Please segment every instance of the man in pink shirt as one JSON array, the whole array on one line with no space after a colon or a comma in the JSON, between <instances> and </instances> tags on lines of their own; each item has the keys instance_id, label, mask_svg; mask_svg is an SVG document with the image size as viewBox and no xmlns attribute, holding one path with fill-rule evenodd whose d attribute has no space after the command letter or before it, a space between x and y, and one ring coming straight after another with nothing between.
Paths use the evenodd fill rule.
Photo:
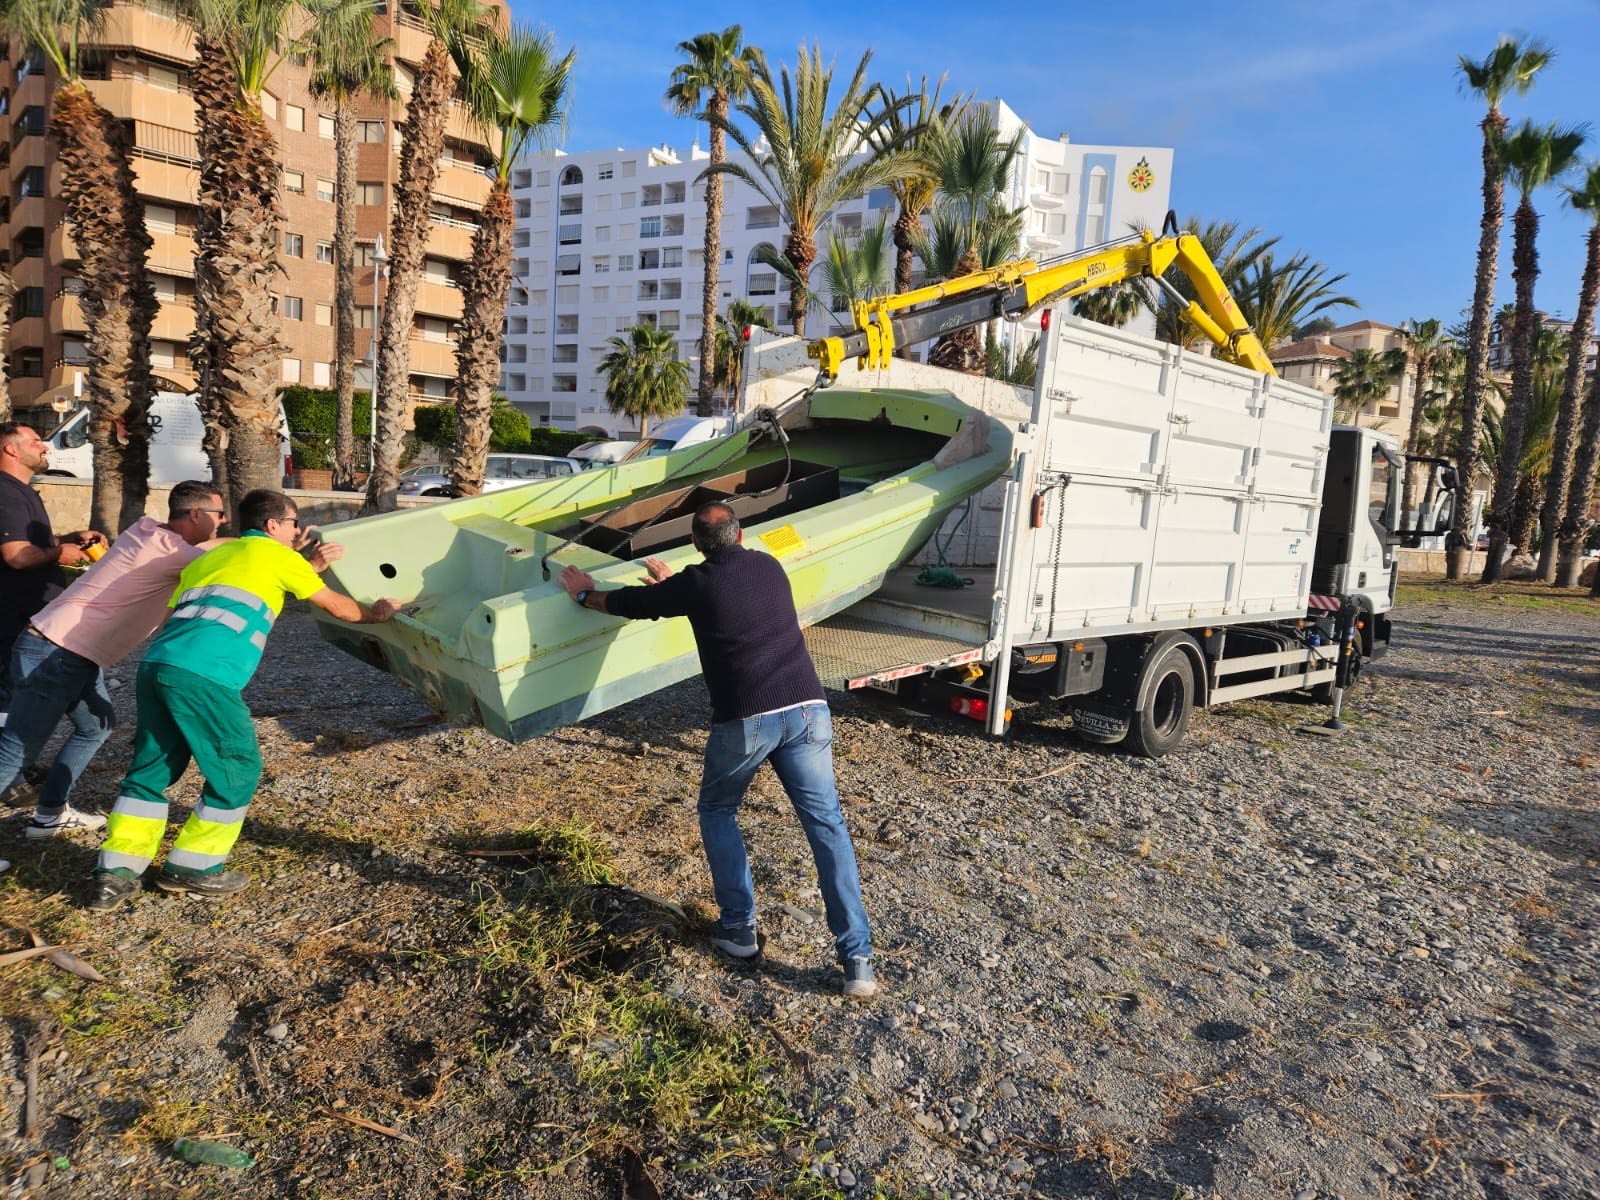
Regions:
<instances>
[{"instance_id":1,"label":"man in pink shirt","mask_svg":"<svg viewBox=\"0 0 1600 1200\"><path fill-rule=\"evenodd\" d=\"M73 809L68 803L73 786L115 725L114 709L105 687L103 670L127 656L163 622L182 570L209 548L226 519L226 506L212 484L194 481L177 484L169 497L169 521L160 524L147 515L124 531L104 558L35 616L17 642L12 661L14 694L10 720L0 735L0 781L9 786L37 757L63 715L71 720L73 731L61 748L40 789L36 812L24 835L30 838L50 838L64 831L104 828L106 817ZM338 556L338 547L322 545L313 564L319 571Z\"/></svg>"}]
</instances>

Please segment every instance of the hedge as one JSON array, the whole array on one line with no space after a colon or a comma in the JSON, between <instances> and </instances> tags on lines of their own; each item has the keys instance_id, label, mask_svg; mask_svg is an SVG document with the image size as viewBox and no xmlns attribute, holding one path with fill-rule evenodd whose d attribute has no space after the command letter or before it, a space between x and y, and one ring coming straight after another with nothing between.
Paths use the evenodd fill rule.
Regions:
<instances>
[{"instance_id":1,"label":"hedge","mask_svg":"<svg viewBox=\"0 0 1600 1200\"><path fill-rule=\"evenodd\" d=\"M292 449L296 465L309 469L328 469L332 467L333 445L337 422L337 399L334 390L300 385L290 385L278 389L291 434ZM368 438L371 432L370 395L365 389L354 392L353 434L358 439Z\"/></svg>"}]
</instances>

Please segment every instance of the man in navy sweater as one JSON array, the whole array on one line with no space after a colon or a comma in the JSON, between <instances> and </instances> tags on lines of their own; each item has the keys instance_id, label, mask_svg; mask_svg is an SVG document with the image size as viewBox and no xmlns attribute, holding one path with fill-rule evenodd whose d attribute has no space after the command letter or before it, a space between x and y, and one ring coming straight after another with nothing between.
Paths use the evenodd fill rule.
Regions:
<instances>
[{"instance_id":1,"label":"man in navy sweater","mask_svg":"<svg viewBox=\"0 0 1600 1200\"><path fill-rule=\"evenodd\" d=\"M780 564L769 555L744 549L738 518L726 504L712 501L697 510L692 526L693 544L706 560L676 574L660 558L645 559L650 584L598 592L592 577L569 564L558 580L577 603L592 610L632 619L686 616L692 627L713 709L698 806L701 833L721 917L712 944L732 957L749 958L759 953L753 882L736 812L758 768L770 761L793 805L812 849L828 923L843 970L845 996L870 997L876 990L869 929L852 842L843 818L833 772L831 715L800 630L789 582Z\"/></svg>"}]
</instances>

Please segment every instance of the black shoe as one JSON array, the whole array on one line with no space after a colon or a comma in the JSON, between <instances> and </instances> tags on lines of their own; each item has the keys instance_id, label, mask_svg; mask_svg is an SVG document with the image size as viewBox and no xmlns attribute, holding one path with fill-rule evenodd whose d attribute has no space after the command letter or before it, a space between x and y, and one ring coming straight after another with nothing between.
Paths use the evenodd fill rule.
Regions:
<instances>
[{"instance_id":1,"label":"black shoe","mask_svg":"<svg viewBox=\"0 0 1600 1200\"><path fill-rule=\"evenodd\" d=\"M113 871L97 870L91 876L88 894L84 906L91 911L107 911L115 909L122 901L133 898L141 889L141 879L129 878Z\"/></svg>"},{"instance_id":2,"label":"black shoe","mask_svg":"<svg viewBox=\"0 0 1600 1200\"><path fill-rule=\"evenodd\" d=\"M156 886L164 891L178 893L184 892L207 898L218 898L232 895L245 889L249 883L249 877L241 871L223 870L207 874L188 875L172 872L164 867L158 873L155 880Z\"/></svg>"},{"instance_id":3,"label":"black shoe","mask_svg":"<svg viewBox=\"0 0 1600 1200\"><path fill-rule=\"evenodd\" d=\"M31 808L36 806L38 798L38 787L25 778L18 778L13 784L0 793L0 803L13 808Z\"/></svg>"}]
</instances>

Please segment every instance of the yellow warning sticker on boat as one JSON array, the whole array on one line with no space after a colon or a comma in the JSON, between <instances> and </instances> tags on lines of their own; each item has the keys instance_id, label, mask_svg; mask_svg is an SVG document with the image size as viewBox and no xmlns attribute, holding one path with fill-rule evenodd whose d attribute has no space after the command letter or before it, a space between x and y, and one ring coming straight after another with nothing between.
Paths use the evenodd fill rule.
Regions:
<instances>
[{"instance_id":1,"label":"yellow warning sticker on boat","mask_svg":"<svg viewBox=\"0 0 1600 1200\"><path fill-rule=\"evenodd\" d=\"M776 557L781 558L804 549L804 543L792 525L785 525L774 530L761 534L760 539L771 553Z\"/></svg>"}]
</instances>

